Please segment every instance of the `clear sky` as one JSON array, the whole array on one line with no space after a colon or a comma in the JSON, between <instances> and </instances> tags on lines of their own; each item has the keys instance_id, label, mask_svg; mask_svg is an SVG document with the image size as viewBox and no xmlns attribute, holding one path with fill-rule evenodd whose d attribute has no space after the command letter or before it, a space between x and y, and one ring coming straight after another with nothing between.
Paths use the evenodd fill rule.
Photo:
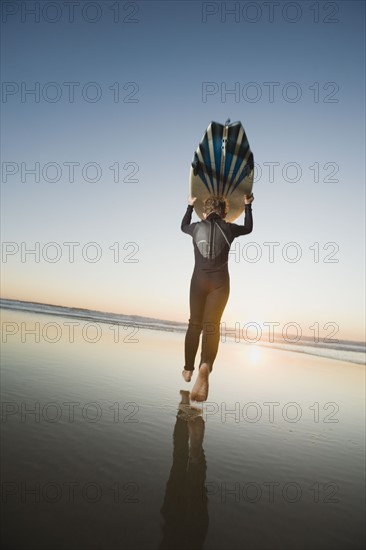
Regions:
<instances>
[{"instance_id":1,"label":"clear sky","mask_svg":"<svg viewBox=\"0 0 366 550\"><path fill-rule=\"evenodd\" d=\"M297 323L304 334L312 334L310 327L319 322L320 337L330 335L333 326L340 327L336 337L364 340L365 120L365 3L361 1L313 2L154 2L3 2L2 25L2 297L184 321L189 318L188 295L193 263L192 239L179 230L188 200L190 161L209 122L242 121L257 165L253 207L254 225L253 233L237 240L230 258L231 294L223 319L228 325L266 322ZM39 247L35 255L24 252Z\"/></svg>"}]
</instances>

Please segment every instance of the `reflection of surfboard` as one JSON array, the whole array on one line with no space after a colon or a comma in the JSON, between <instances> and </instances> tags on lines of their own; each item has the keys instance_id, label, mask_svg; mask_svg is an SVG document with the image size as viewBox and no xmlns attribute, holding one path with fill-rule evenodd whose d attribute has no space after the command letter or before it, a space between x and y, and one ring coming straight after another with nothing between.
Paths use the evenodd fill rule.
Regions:
<instances>
[{"instance_id":1,"label":"reflection of surfboard","mask_svg":"<svg viewBox=\"0 0 366 550\"><path fill-rule=\"evenodd\" d=\"M229 205L228 213L225 219L230 222L236 219L244 210L243 194L250 195L252 191L254 168L254 159L243 127L240 122L231 123L229 119L224 125L214 122L209 125L194 155L190 176L190 192L192 197L197 197L194 206L197 215L202 219L203 202L209 195L222 195L227 198Z\"/></svg>"}]
</instances>

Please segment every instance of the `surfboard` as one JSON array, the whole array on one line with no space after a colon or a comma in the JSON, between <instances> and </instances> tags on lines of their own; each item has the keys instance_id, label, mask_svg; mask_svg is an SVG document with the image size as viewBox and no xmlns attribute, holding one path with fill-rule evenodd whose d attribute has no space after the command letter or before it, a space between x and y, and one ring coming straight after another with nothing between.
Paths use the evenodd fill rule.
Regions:
<instances>
[{"instance_id":1,"label":"surfboard","mask_svg":"<svg viewBox=\"0 0 366 550\"><path fill-rule=\"evenodd\" d=\"M225 221L231 222L238 218L244 210L244 204L243 195L252 193L254 171L254 160L245 131L240 121L231 123L229 118L224 125L216 122L211 122L201 140L192 160L190 175L190 195L197 198L194 204L195 213L203 220L203 202L209 195L222 195L228 200L229 208Z\"/></svg>"}]
</instances>

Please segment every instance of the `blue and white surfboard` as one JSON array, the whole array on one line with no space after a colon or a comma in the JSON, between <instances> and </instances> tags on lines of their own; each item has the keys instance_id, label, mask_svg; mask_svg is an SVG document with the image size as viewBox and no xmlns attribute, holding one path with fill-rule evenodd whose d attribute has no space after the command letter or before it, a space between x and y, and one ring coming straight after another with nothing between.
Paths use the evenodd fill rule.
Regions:
<instances>
[{"instance_id":1,"label":"blue and white surfboard","mask_svg":"<svg viewBox=\"0 0 366 550\"><path fill-rule=\"evenodd\" d=\"M194 155L191 167L190 180L191 196L197 197L195 204L195 211L202 220L203 201L210 195L220 195L225 196L229 204L229 210L225 220L230 222L236 219L244 210L243 194L250 195L252 191L254 170L254 158L241 122L231 123L229 119L224 125L214 122L209 125Z\"/></svg>"}]
</instances>

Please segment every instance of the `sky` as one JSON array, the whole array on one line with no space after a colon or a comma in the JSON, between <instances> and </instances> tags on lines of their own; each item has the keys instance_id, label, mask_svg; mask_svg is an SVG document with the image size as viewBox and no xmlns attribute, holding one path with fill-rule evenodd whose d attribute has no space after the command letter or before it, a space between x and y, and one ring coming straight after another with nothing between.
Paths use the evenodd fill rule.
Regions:
<instances>
[{"instance_id":1,"label":"sky","mask_svg":"<svg viewBox=\"0 0 366 550\"><path fill-rule=\"evenodd\" d=\"M164 1L115 2L2 2L2 64L1 297L188 322L189 315L189 287L193 266L192 238L179 230L188 203L190 162L209 122L242 121L255 159L253 232L234 241L230 257L231 295L222 319L229 326L254 324L264 331L273 322L278 330L314 335L365 340L364 292L365 172L365 5L363 1L232 2Z\"/></svg>"}]
</instances>

